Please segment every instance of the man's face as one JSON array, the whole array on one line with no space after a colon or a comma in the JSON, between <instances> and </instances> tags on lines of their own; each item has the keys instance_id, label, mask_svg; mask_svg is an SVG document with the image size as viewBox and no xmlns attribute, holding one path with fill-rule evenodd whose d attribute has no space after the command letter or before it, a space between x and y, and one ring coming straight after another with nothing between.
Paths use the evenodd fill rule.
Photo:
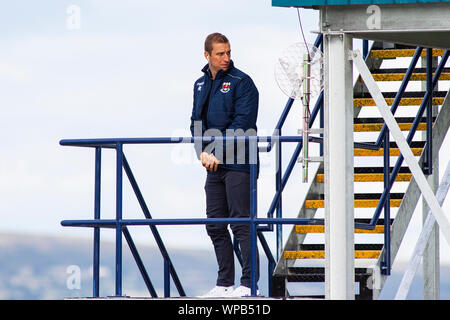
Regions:
<instances>
[{"instance_id":1,"label":"man's face","mask_svg":"<svg viewBox=\"0 0 450 320\"><path fill-rule=\"evenodd\" d=\"M208 60L209 57L209 64L211 72L215 75L219 70L227 70L230 62L231 52L229 43L213 43L212 48L211 54L205 51L205 56Z\"/></svg>"}]
</instances>

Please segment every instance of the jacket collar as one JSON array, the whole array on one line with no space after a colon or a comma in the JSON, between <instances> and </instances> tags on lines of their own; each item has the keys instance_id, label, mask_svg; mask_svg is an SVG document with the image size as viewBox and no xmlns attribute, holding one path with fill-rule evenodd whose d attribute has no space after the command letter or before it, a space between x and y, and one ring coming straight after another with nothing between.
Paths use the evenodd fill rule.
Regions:
<instances>
[{"instance_id":1,"label":"jacket collar","mask_svg":"<svg viewBox=\"0 0 450 320\"><path fill-rule=\"evenodd\" d=\"M218 72L216 76L216 79L222 78L226 75L233 69L234 69L234 64L232 60L230 60L230 63L228 68L226 71L220 70ZM202 72L204 72L207 76L211 77L211 74L209 68L209 64L207 64L202 68Z\"/></svg>"}]
</instances>

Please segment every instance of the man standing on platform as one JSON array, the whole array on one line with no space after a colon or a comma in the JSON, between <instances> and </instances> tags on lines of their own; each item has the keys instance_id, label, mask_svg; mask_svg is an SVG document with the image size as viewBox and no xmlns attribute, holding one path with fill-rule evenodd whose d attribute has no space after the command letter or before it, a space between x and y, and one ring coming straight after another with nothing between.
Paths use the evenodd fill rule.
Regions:
<instances>
[{"instance_id":1,"label":"man standing on platform","mask_svg":"<svg viewBox=\"0 0 450 320\"><path fill-rule=\"evenodd\" d=\"M201 71L205 74L194 83L194 97L191 121L191 131L193 136L243 136L256 135L256 124L258 108L258 90L250 77L235 67L231 58L230 44L227 38L219 33L212 33L205 39L204 55L208 62ZM195 143L195 149L202 165L206 168L207 174L205 186L206 198L206 212L207 218L250 218L250 163L257 163L258 157L249 153L249 143L215 141L211 143ZM213 244L218 264L218 275L215 287L202 297L239 297L251 295L250 258L251 254L250 243L250 225L241 223L229 225L238 242L242 258L242 276L238 287L233 290L235 274L233 245L227 224L206 224L206 230ZM257 258L257 275L259 279L259 258Z\"/></svg>"}]
</instances>

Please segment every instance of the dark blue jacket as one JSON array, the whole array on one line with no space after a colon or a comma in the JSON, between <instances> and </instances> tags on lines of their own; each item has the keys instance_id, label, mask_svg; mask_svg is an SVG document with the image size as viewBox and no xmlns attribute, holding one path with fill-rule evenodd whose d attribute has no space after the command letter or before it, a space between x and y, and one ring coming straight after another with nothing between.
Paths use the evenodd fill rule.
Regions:
<instances>
[{"instance_id":1,"label":"dark blue jacket","mask_svg":"<svg viewBox=\"0 0 450 320\"><path fill-rule=\"evenodd\" d=\"M213 81L211 77L208 64L202 70L204 75L197 80L194 85L193 100L193 108L191 118L191 132L193 136L208 135L218 136L220 134L224 136L229 135L234 131L235 136L243 133L246 135L256 135L257 125L256 127L259 94L257 89L251 78L245 73L234 67L233 61L230 61L229 67L226 71L220 70ZM215 150L210 150L212 145L208 143L194 145L198 158L202 151L213 152L221 163L219 167L231 170L245 171L249 173L250 169L249 163L250 159L249 152L249 144L245 143L245 151L241 149L244 147L243 143L215 143ZM235 147L231 153L229 147ZM218 147L223 147L220 152L218 152ZM201 128L197 125L201 123Z\"/></svg>"}]
</instances>

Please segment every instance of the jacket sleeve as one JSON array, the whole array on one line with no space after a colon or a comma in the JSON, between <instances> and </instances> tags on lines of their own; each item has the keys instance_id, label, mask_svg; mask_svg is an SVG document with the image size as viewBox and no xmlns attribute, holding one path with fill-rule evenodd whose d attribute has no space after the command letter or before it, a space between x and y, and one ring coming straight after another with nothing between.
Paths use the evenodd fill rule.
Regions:
<instances>
[{"instance_id":1,"label":"jacket sleeve","mask_svg":"<svg viewBox=\"0 0 450 320\"><path fill-rule=\"evenodd\" d=\"M257 89L251 78L247 76L240 82L236 89L236 93L234 103L234 112L235 110L234 119L227 129L241 129L245 131L249 129L256 129L256 125L258 109L259 94Z\"/></svg>"},{"instance_id":2,"label":"jacket sleeve","mask_svg":"<svg viewBox=\"0 0 450 320\"><path fill-rule=\"evenodd\" d=\"M202 137L206 127L201 118L199 119L196 117L195 113L196 99L195 94L196 96L196 86L194 83L193 100L193 107L191 116L191 120L190 129L192 137ZM198 159L200 159L200 155L204 149L206 145L206 143L205 143L198 141L200 142L194 142L194 148Z\"/></svg>"}]
</instances>

